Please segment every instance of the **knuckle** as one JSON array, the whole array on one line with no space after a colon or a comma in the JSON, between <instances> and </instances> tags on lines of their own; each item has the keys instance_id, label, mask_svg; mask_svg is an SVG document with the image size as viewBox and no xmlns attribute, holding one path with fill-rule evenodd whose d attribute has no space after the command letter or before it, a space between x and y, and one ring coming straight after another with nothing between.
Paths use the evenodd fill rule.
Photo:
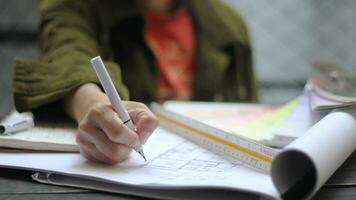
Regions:
<instances>
[{"instance_id":1,"label":"knuckle","mask_svg":"<svg viewBox=\"0 0 356 200\"><path fill-rule=\"evenodd\" d=\"M87 123L87 121L81 121L80 123L79 121L78 128L79 130L84 131L88 130L90 125L91 124Z\"/></svg>"},{"instance_id":2,"label":"knuckle","mask_svg":"<svg viewBox=\"0 0 356 200\"><path fill-rule=\"evenodd\" d=\"M156 129L159 125L159 121L157 117L155 115L154 118L154 123L153 121L154 129Z\"/></svg>"},{"instance_id":3,"label":"knuckle","mask_svg":"<svg viewBox=\"0 0 356 200\"><path fill-rule=\"evenodd\" d=\"M115 124L115 129L117 129L117 131L121 131L125 129L126 125L121 121L117 120L112 123Z\"/></svg>"},{"instance_id":4,"label":"knuckle","mask_svg":"<svg viewBox=\"0 0 356 200\"><path fill-rule=\"evenodd\" d=\"M152 126L157 127L159 122L157 117L154 115L150 116L148 116L147 119L147 123L150 123Z\"/></svg>"},{"instance_id":5,"label":"knuckle","mask_svg":"<svg viewBox=\"0 0 356 200\"><path fill-rule=\"evenodd\" d=\"M125 125L122 123L115 123L110 126L107 126L111 128L108 128L107 132L106 132L110 139L114 140L114 142L118 142L116 141L120 140L122 134L124 133L125 129Z\"/></svg>"},{"instance_id":6,"label":"knuckle","mask_svg":"<svg viewBox=\"0 0 356 200\"><path fill-rule=\"evenodd\" d=\"M159 122L156 116L152 115L143 115L141 121L142 119L142 123L150 129L149 131L152 131L158 127L159 123Z\"/></svg>"},{"instance_id":7,"label":"knuckle","mask_svg":"<svg viewBox=\"0 0 356 200\"><path fill-rule=\"evenodd\" d=\"M93 107L99 108L100 109L104 108L109 104L100 101L98 102L96 102Z\"/></svg>"},{"instance_id":8,"label":"knuckle","mask_svg":"<svg viewBox=\"0 0 356 200\"><path fill-rule=\"evenodd\" d=\"M145 108L143 109L148 109L148 108L144 103L138 102L137 101L137 105L140 107Z\"/></svg>"},{"instance_id":9,"label":"knuckle","mask_svg":"<svg viewBox=\"0 0 356 200\"><path fill-rule=\"evenodd\" d=\"M142 122L145 123L150 123L151 121L151 117L146 114L142 114L141 117Z\"/></svg>"},{"instance_id":10,"label":"knuckle","mask_svg":"<svg viewBox=\"0 0 356 200\"><path fill-rule=\"evenodd\" d=\"M75 138L76 143L81 146L82 144L83 146L84 142L83 138L79 135L81 133L77 133L76 137Z\"/></svg>"},{"instance_id":11,"label":"knuckle","mask_svg":"<svg viewBox=\"0 0 356 200\"><path fill-rule=\"evenodd\" d=\"M91 107L88 113L89 117L100 118L102 117L103 113L99 106L95 106Z\"/></svg>"},{"instance_id":12,"label":"knuckle","mask_svg":"<svg viewBox=\"0 0 356 200\"><path fill-rule=\"evenodd\" d=\"M101 103L99 106L102 113L103 114L110 113L114 113L114 111L111 105L112 104L109 104Z\"/></svg>"},{"instance_id":13,"label":"knuckle","mask_svg":"<svg viewBox=\"0 0 356 200\"><path fill-rule=\"evenodd\" d=\"M117 123L115 124L115 128L113 132L113 133L115 137L120 137L120 135L124 133L126 128L126 125L124 123L120 122L121 123Z\"/></svg>"},{"instance_id":14,"label":"knuckle","mask_svg":"<svg viewBox=\"0 0 356 200\"><path fill-rule=\"evenodd\" d=\"M109 158L113 158L117 157L120 151L120 147L117 145L110 145L108 149L107 155Z\"/></svg>"},{"instance_id":15,"label":"knuckle","mask_svg":"<svg viewBox=\"0 0 356 200\"><path fill-rule=\"evenodd\" d=\"M138 145L139 138L137 134L130 134L130 137L127 138L128 142L127 146L128 144L128 146L133 148Z\"/></svg>"},{"instance_id":16,"label":"knuckle","mask_svg":"<svg viewBox=\"0 0 356 200\"><path fill-rule=\"evenodd\" d=\"M101 117L106 113L109 111L112 111L111 105L106 103L98 102L99 103L95 103L90 109L89 114L93 116L100 117Z\"/></svg>"}]
</instances>

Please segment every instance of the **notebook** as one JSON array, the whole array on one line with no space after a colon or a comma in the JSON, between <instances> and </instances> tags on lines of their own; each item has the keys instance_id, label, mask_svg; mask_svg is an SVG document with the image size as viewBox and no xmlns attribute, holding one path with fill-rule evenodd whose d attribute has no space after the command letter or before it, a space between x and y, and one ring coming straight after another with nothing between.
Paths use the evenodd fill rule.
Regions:
<instances>
[{"instance_id":1,"label":"notebook","mask_svg":"<svg viewBox=\"0 0 356 200\"><path fill-rule=\"evenodd\" d=\"M36 121L36 126L31 128L8 135L0 135L0 147L6 148L10 148L27 150L46 151L75 152L79 152L78 148L75 141L75 123L68 121L63 122L45 121ZM32 113L18 113L15 109L11 113L2 120L0 120L0 124L7 121L17 120L21 118L29 117L33 118Z\"/></svg>"},{"instance_id":2,"label":"notebook","mask_svg":"<svg viewBox=\"0 0 356 200\"><path fill-rule=\"evenodd\" d=\"M0 152L0 166L8 168L29 169L38 172L33 175L34 180L47 184L62 185L148 197L159 199L234 199L238 198L255 199L288 199L292 197L296 199L308 199L312 197L333 173L355 149L356 143L356 106L351 109L345 109L335 110L327 115L313 126L304 134L289 144L274 156L270 170L265 172L252 167L221 152L216 152L204 147L161 127L155 131L144 147L148 162L144 162L140 156L134 153L123 163L113 166L90 162L84 159L77 153L23 152L25 153Z\"/></svg>"}]
</instances>

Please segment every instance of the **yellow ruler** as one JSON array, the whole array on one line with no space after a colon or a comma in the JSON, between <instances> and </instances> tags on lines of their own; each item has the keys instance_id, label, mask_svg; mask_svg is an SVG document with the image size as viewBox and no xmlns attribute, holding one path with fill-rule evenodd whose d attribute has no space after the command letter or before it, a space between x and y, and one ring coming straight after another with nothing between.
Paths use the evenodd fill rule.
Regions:
<instances>
[{"instance_id":1,"label":"yellow ruler","mask_svg":"<svg viewBox=\"0 0 356 200\"><path fill-rule=\"evenodd\" d=\"M233 134L227 132L213 127L201 122L166 109L160 105L155 103L150 106L152 110L160 120L161 126L186 138L209 149L216 151L237 159L253 167L266 172L269 172L273 157L278 153L278 150L256 142L244 137Z\"/></svg>"}]
</instances>

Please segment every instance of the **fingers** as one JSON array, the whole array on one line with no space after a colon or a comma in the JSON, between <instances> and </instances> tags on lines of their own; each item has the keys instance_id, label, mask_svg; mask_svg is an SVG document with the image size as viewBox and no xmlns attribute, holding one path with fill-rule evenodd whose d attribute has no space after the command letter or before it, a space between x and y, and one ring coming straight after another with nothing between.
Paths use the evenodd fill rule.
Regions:
<instances>
[{"instance_id":1,"label":"fingers","mask_svg":"<svg viewBox=\"0 0 356 200\"><path fill-rule=\"evenodd\" d=\"M112 107L110 103L97 103L89 108L86 115L80 122L78 128L78 133L76 139L80 149L81 154L87 159L110 164L115 164L127 159L134 147L141 143L145 143L149 137L158 125L158 121L154 114L143 104L135 102L125 102L127 103L126 107L136 127L136 132L129 129L122 121Z\"/></svg>"},{"instance_id":2,"label":"fingers","mask_svg":"<svg viewBox=\"0 0 356 200\"><path fill-rule=\"evenodd\" d=\"M114 143L109 141L108 139L104 140L100 139L95 139L89 138L87 134L80 132L77 135L76 140L80 148L80 151L83 156L90 160L107 163L110 164L116 164L123 161L123 160L127 159L132 149L123 145ZM106 136L102 133L97 133L97 135L102 135Z\"/></svg>"},{"instance_id":3,"label":"fingers","mask_svg":"<svg viewBox=\"0 0 356 200\"><path fill-rule=\"evenodd\" d=\"M97 150L94 144L91 143L77 136L76 142L78 143L80 149L80 153L86 158L89 160L100 162L111 163L109 158L107 157L103 154L98 151Z\"/></svg>"},{"instance_id":4,"label":"fingers","mask_svg":"<svg viewBox=\"0 0 356 200\"><path fill-rule=\"evenodd\" d=\"M103 130L105 134L111 141L125 145L130 147L134 147L140 144L139 139L137 134L131 130L124 124L110 105L104 104L98 106L94 108L89 112L88 119L91 123L99 129Z\"/></svg>"},{"instance_id":5,"label":"fingers","mask_svg":"<svg viewBox=\"0 0 356 200\"><path fill-rule=\"evenodd\" d=\"M141 144L145 144L149 137L157 127L158 125L158 120L156 116L151 112L147 106L141 103L133 102L128 102L128 103L124 105L128 108L128 111L136 127L136 131L139 136Z\"/></svg>"},{"instance_id":6,"label":"fingers","mask_svg":"<svg viewBox=\"0 0 356 200\"><path fill-rule=\"evenodd\" d=\"M148 110L137 110L137 112L135 118L134 123L136 126L137 134L139 135L140 141L143 144L145 144L149 137L157 127L158 126L158 122L157 118L149 111L148 113Z\"/></svg>"},{"instance_id":7,"label":"fingers","mask_svg":"<svg viewBox=\"0 0 356 200\"><path fill-rule=\"evenodd\" d=\"M79 124L78 131L76 139L79 146L81 154L87 159L110 164L115 164L127 159L133 148L139 144L139 136L124 125L112 108L110 104L97 104L90 108L87 114Z\"/></svg>"}]
</instances>

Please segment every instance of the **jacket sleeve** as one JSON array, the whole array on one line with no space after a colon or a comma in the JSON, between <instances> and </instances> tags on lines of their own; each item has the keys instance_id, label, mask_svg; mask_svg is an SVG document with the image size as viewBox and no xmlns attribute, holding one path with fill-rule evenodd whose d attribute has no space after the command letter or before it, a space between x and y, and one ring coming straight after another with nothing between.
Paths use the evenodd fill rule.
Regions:
<instances>
[{"instance_id":1,"label":"jacket sleeve","mask_svg":"<svg viewBox=\"0 0 356 200\"><path fill-rule=\"evenodd\" d=\"M100 24L97 16L96 1L92 0L42 0L39 4L40 15L41 19L39 31L40 55L38 60L22 59L15 59L14 93L16 108L20 111L35 109L47 104L55 102L64 97L68 92L85 83L91 82L99 84L98 80L95 73L90 64L90 59L95 56L102 54L99 41L99 32ZM124 99L128 99L128 91L122 82L120 68L115 62L105 61L105 63L117 89Z\"/></svg>"}]
</instances>

